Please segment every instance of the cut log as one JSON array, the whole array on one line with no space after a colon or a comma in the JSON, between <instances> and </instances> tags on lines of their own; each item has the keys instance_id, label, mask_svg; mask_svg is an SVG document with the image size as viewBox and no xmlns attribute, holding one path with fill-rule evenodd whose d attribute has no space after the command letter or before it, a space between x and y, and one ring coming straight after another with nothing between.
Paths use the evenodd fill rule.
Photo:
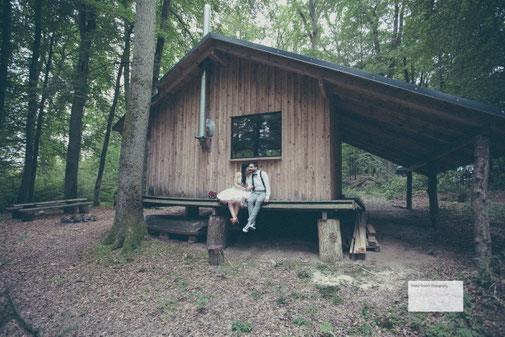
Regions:
<instances>
[{"instance_id":1,"label":"cut log","mask_svg":"<svg viewBox=\"0 0 505 337\"><path fill-rule=\"evenodd\" d=\"M224 260L224 249L226 248L227 234L227 226L228 220L226 216L217 216L211 215L209 218L207 234L207 246L209 257L209 264L213 265L217 265L221 264Z\"/></svg>"},{"instance_id":2,"label":"cut log","mask_svg":"<svg viewBox=\"0 0 505 337\"><path fill-rule=\"evenodd\" d=\"M343 258L342 249L342 243L340 225L340 219L319 219L318 222L319 250L319 257L321 261L326 262L334 262L339 261Z\"/></svg>"}]
</instances>

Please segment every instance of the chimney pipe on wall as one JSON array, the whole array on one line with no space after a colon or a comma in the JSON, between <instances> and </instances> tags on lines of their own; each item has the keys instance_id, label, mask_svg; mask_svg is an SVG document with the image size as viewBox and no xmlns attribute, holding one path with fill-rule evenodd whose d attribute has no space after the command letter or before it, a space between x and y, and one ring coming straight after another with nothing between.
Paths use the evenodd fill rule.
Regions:
<instances>
[{"instance_id":1,"label":"chimney pipe on wall","mask_svg":"<svg viewBox=\"0 0 505 337\"><path fill-rule=\"evenodd\" d=\"M199 123L198 136L196 137L200 142L203 150L205 148L206 138L205 131L206 99L206 95L207 69L204 69L202 74L201 81L201 96L200 100ZM210 4L205 4L204 8L203 29L203 38L209 33L210 29Z\"/></svg>"}]
</instances>

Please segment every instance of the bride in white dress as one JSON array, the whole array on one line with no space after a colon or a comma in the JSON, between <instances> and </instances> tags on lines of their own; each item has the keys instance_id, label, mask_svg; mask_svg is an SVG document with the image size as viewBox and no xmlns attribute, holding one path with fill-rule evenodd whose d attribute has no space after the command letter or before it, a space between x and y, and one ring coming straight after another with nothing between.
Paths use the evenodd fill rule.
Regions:
<instances>
[{"instance_id":1,"label":"bride in white dress","mask_svg":"<svg viewBox=\"0 0 505 337\"><path fill-rule=\"evenodd\" d=\"M233 180L233 186L230 188L224 190L217 194L217 199L221 202L228 205L229 210L232 216L230 220L234 224L238 223L238 218L237 218L240 207L247 207L247 200L249 197L251 192L247 190L246 179L249 174L247 169L250 163L243 163L241 167L241 171L235 173Z\"/></svg>"}]
</instances>

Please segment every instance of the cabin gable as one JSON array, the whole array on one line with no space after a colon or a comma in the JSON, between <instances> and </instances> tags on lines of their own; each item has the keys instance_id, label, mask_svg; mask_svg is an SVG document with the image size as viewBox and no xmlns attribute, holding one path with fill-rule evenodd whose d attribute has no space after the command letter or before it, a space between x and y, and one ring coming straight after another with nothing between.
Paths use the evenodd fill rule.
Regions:
<instances>
[{"instance_id":1,"label":"cabin gable","mask_svg":"<svg viewBox=\"0 0 505 337\"><path fill-rule=\"evenodd\" d=\"M200 76L189 79L170 95L166 95L154 108L150 124L150 145L148 179L150 195L186 197L206 197L209 191L220 191L231 186L233 174L240 169L240 164L250 159L231 159L231 140L232 117L276 112L281 111L282 152L280 157L270 158L253 158L259 161L261 169L269 174L272 187L272 197L279 200L331 200L340 195L339 171L340 165L340 140L336 116L332 115L332 103L317 79L231 55L225 64L214 62L209 67L206 118L212 119L216 125L210 152L202 150L196 137L198 130L198 116L200 97Z\"/></svg>"}]
</instances>

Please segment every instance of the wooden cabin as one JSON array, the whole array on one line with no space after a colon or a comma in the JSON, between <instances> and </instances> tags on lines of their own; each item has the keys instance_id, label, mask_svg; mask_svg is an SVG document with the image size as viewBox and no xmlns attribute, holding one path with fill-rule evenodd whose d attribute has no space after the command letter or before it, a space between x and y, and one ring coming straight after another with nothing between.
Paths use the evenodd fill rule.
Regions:
<instances>
[{"instance_id":1,"label":"wooden cabin","mask_svg":"<svg viewBox=\"0 0 505 337\"><path fill-rule=\"evenodd\" d=\"M273 202L280 201L277 207L286 207L290 202L312 204L325 201L335 201L342 198L342 141L430 177L431 201L436 200L436 173L474 162L474 155L478 155L476 139L485 139L492 158L505 155L505 110L365 72L296 54L215 34L209 33L159 81L157 94L153 97L148 136L149 147L147 180L149 197L180 198L177 203L172 199L169 204L184 204L190 200L206 199L210 191L218 192L231 186L233 175L244 161L256 160L270 176ZM209 133L203 135L202 130L208 119Z\"/></svg>"},{"instance_id":2,"label":"wooden cabin","mask_svg":"<svg viewBox=\"0 0 505 337\"><path fill-rule=\"evenodd\" d=\"M432 172L439 172L473 162L473 136L486 129L491 138L493 155L505 154L505 113L501 109L444 94L409 84L288 52L210 33L160 80L157 94L153 99L148 138L150 142L148 180L148 195L182 197L206 198L210 191L220 191L230 186L233 175L244 161L256 160L270 176L273 200L313 201L338 199L342 196L341 149L342 141L426 175ZM207 141L211 147L203 148L198 140L201 79L203 69L207 70L205 118L215 122L215 132Z\"/></svg>"}]
</instances>

